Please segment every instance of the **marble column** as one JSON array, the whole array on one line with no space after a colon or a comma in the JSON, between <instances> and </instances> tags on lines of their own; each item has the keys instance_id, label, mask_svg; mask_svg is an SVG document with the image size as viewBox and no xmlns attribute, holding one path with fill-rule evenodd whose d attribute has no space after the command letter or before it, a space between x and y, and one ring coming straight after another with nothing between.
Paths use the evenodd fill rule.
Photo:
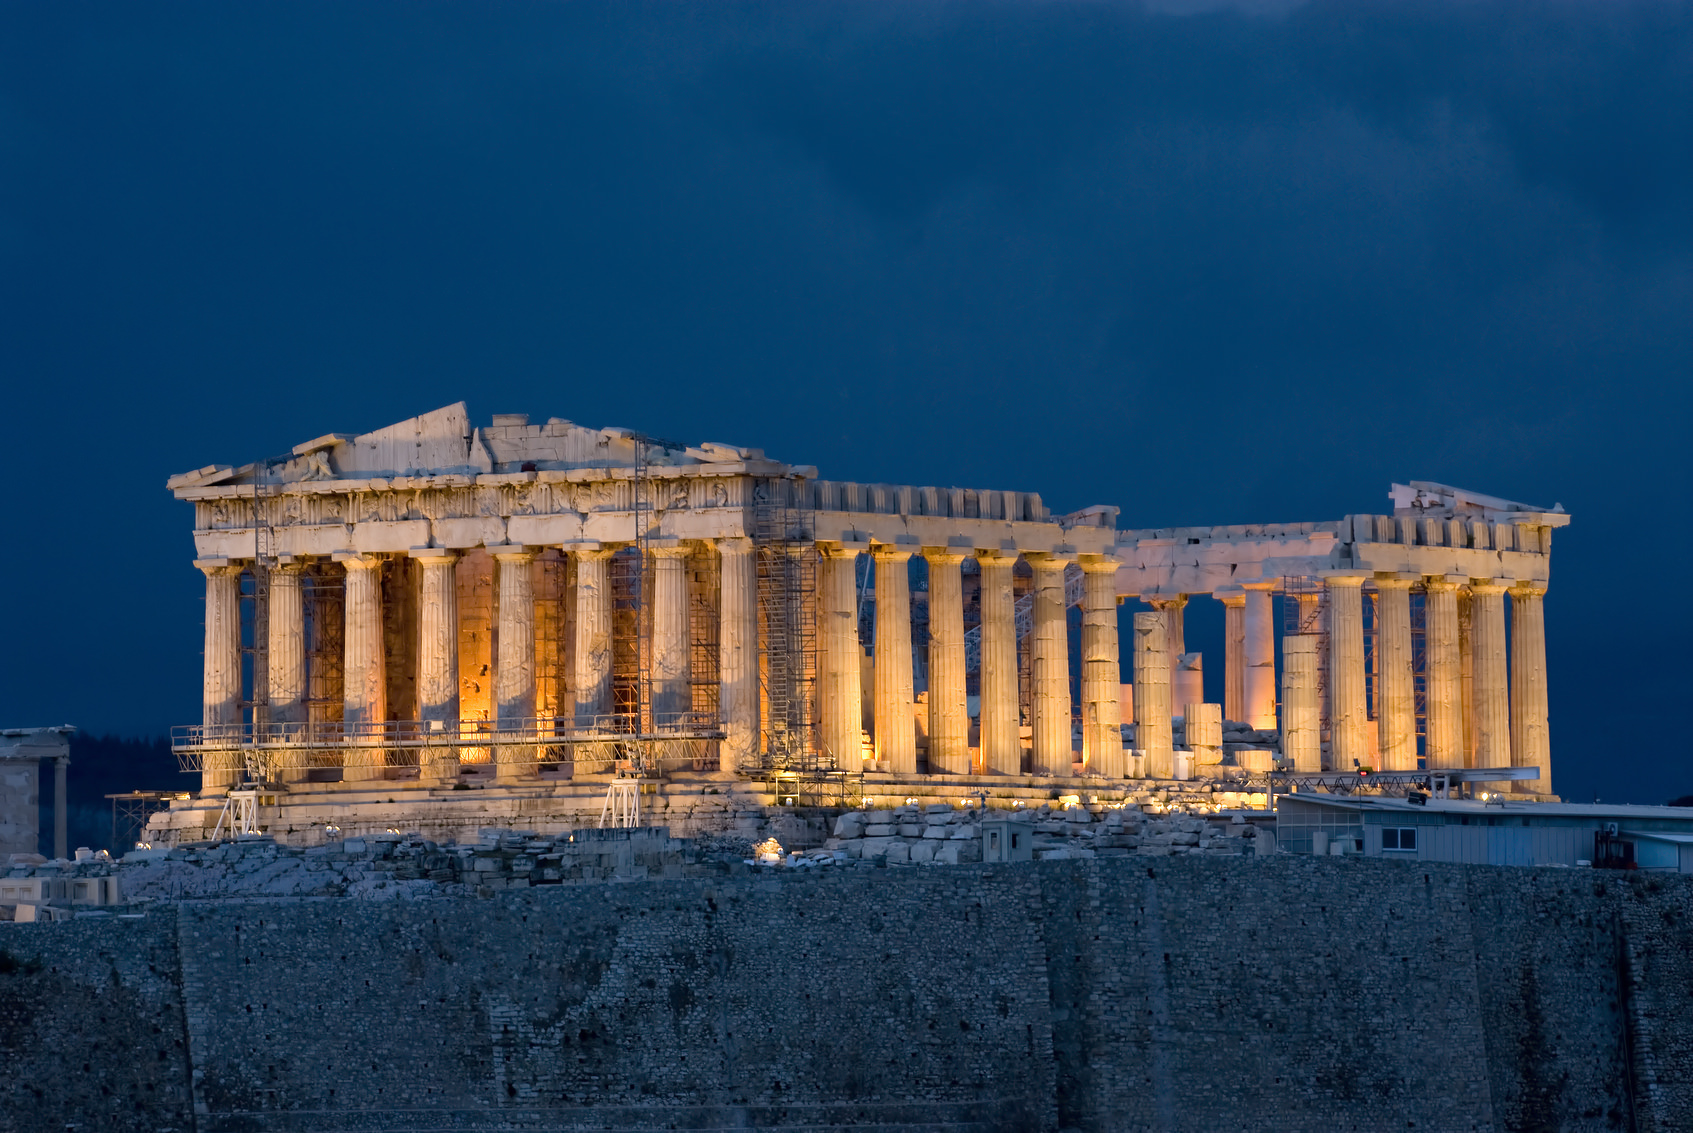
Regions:
<instances>
[{"instance_id":1,"label":"marble column","mask_svg":"<svg viewBox=\"0 0 1693 1133\"><path fill-rule=\"evenodd\" d=\"M203 560L198 564L206 576L205 625L203 664L203 722L206 742L238 744L242 721L242 669L240 611L240 566L219 560ZM240 782L242 765L239 750L233 746L219 750L209 749L203 752L202 794L220 794Z\"/></svg>"},{"instance_id":2,"label":"marble column","mask_svg":"<svg viewBox=\"0 0 1693 1133\"><path fill-rule=\"evenodd\" d=\"M875 545L876 598L875 651L873 675L875 746L877 760L885 762L890 773L910 775L916 771L913 677L908 563L912 552L909 547Z\"/></svg>"},{"instance_id":3,"label":"marble column","mask_svg":"<svg viewBox=\"0 0 1693 1133\"><path fill-rule=\"evenodd\" d=\"M1184 610L1189 597L1185 593L1171 596L1149 599L1147 603L1165 617L1166 631L1166 650L1168 654L1168 669L1173 675L1185 650Z\"/></svg>"},{"instance_id":4,"label":"marble column","mask_svg":"<svg viewBox=\"0 0 1693 1133\"><path fill-rule=\"evenodd\" d=\"M1511 766L1510 695L1508 676L1504 597L1510 582L1502 579L1473 579L1471 583L1472 607L1475 766L1482 768ZM1504 781L1485 785L1489 789L1505 789Z\"/></svg>"},{"instance_id":5,"label":"marble column","mask_svg":"<svg viewBox=\"0 0 1693 1133\"><path fill-rule=\"evenodd\" d=\"M981 572L980 743L985 773L1015 775L1021 773L1021 749L1014 597L1015 553L980 548L975 553Z\"/></svg>"},{"instance_id":6,"label":"marble column","mask_svg":"<svg viewBox=\"0 0 1693 1133\"><path fill-rule=\"evenodd\" d=\"M1473 604L1466 577L1457 595L1460 689L1460 713L1462 736L1462 762L1457 766L1475 768L1475 726Z\"/></svg>"},{"instance_id":7,"label":"marble column","mask_svg":"<svg viewBox=\"0 0 1693 1133\"><path fill-rule=\"evenodd\" d=\"M1282 717L1283 757L1296 772L1318 772L1322 771L1321 742L1321 708L1318 681L1320 637L1314 634L1286 634L1283 639L1283 680Z\"/></svg>"},{"instance_id":8,"label":"marble column","mask_svg":"<svg viewBox=\"0 0 1693 1133\"><path fill-rule=\"evenodd\" d=\"M1138 613L1134 614L1134 699L1136 715L1136 747L1145 757L1147 778L1172 779L1174 772L1171 716L1169 654L1166 641L1167 619L1162 611Z\"/></svg>"},{"instance_id":9,"label":"marble column","mask_svg":"<svg viewBox=\"0 0 1693 1133\"><path fill-rule=\"evenodd\" d=\"M742 535L714 540L720 557L719 646L719 710L727 738L719 745L719 771L732 771L757 760L760 728L760 698L758 684L758 609L756 567L752 540Z\"/></svg>"},{"instance_id":10,"label":"marble column","mask_svg":"<svg viewBox=\"0 0 1693 1133\"><path fill-rule=\"evenodd\" d=\"M1121 685L1116 578L1120 561L1112 556L1082 556L1081 567L1084 572L1081 675L1084 769L1087 774L1122 779L1126 771L1121 732Z\"/></svg>"},{"instance_id":11,"label":"marble column","mask_svg":"<svg viewBox=\"0 0 1693 1133\"><path fill-rule=\"evenodd\" d=\"M1464 767L1462 706L1457 595L1459 580L1442 576L1428 576L1425 580L1425 606L1426 766L1431 769L1455 769Z\"/></svg>"},{"instance_id":12,"label":"marble column","mask_svg":"<svg viewBox=\"0 0 1693 1133\"><path fill-rule=\"evenodd\" d=\"M1329 615L1329 684L1330 718L1333 769L1348 772L1374 764L1367 710L1363 651L1362 586L1366 576L1360 574L1325 576Z\"/></svg>"},{"instance_id":13,"label":"marble column","mask_svg":"<svg viewBox=\"0 0 1693 1133\"><path fill-rule=\"evenodd\" d=\"M659 729L673 728L682 724L692 705L688 609L687 557L691 550L684 544L665 545L654 541L652 548L653 594L652 629L652 710L654 726Z\"/></svg>"},{"instance_id":14,"label":"marble column","mask_svg":"<svg viewBox=\"0 0 1693 1133\"><path fill-rule=\"evenodd\" d=\"M1277 728L1276 713L1277 694L1275 672L1273 605L1272 592L1275 583L1245 583L1245 601L1243 613L1244 640L1243 644L1244 664L1242 681L1245 722L1255 729L1273 731Z\"/></svg>"},{"instance_id":15,"label":"marble column","mask_svg":"<svg viewBox=\"0 0 1693 1133\"><path fill-rule=\"evenodd\" d=\"M460 710L457 592L455 570L458 554L452 551L422 547L410 553L419 562L422 573L419 618L418 697L420 720L424 722L424 740L431 757L428 765L420 765L420 774L446 785L457 781L459 770L459 757L456 745L431 743L434 730L449 736L457 732Z\"/></svg>"},{"instance_id":16,"label":"marble column","mask_svg":"<svg viewBox=\"0 0 1693 1133\"><path fill-rule=\"evenodd\" d=\"M385 660L381 595L382 559L364 555L338 555L346 570L343 647L344 657L343 721L351 749L344 756L343 779L348 781L381 779L386 761L382 744L387 716Z\"/></svg>"},{"instance_id":17,"label":"marble column","mask_svg":"<svg viewBox=\"0 0 1693 1133\"><path fill-rule=\"evenodd\" d=\"M856 566L862 544L820 543L822 619L822 742L826 755L833 758L837 768L856 772L862 765L863 706L861 682L861 650L858 633Z\"/></svg>"},{"instance_id":18,"label":"marble column","mask_svg":"<svg viewBox=\"0 0 1693 1133\"><path fill-rule=\"evenodd\" d=\"M295 735L307 718L306 683L305 622L302 586L303 567L297 563L279 563L270 570L267 649L270 722L284 735Z\"/></svg>"},{"instance_id":19,"label":"marble column","mask_svg":"<svg viewBox=\"0 0 1693 1133\"><path fill-rule=\"evenodd\" d=\"M575 711L577 728L587 729L607 726L605 718L612 713L612 627L613 608L608 565L617 548L594 544L578 544L569 549L576 561L575 679Z\"/></svg>"},{"instance_id":20,"label":"marble column","mask_svg":"<svg viewBox=\"0 0 1693 1133\"><path fill-rule=\"evenodd\" d=\"M965 775L970 774L969 722L966 689L961 564L965 553L950 548L930 547L923 550L929 569L929 746L928 763L930 772Z\"/></svg>"},{"instance_id":21,"label":"marble column","mask_svg":"<svg viewBox=\"0 0 1693 1133\"><path fill-rule=\"evenodd\" d=\"M1410 590L1415 577L1377 573L1375 581L1377 587L1375 664L1376 668L1377 738L1381 769L1388 771L1416 771L1417 751L1414 670L1410 616Z\"/></svg>"},{"instance_id":22,"label":"marble column","mask_svg":"<svg viewBox=\"0 0 1693 1133\"><path fill-rule=\"evenodd\" d=\"M1225 648L1224 652L1225 684L1223 711L1225 719L1240 722L1245 720L1244 694L1245 680L1245 632L1244 623L1245 593L1241 591L1215 593L1214 598L1224 606L1225 620Z\"/></svg>"},{"instance_id":23,"label":"marble column","mask_svg":"<svg viewBox=\"0 0 1693 1133\"><path fill-rule=\"evenodd\" d=\"M1068 776L1073 773L1072 712L1067 643L1065 570L1071 559L1051 554L1026 555L1033 570L1033 623L1031 657L1032 770L1037 774Z\"/></svg>"},{"instance_id":24,"label":"marble column","mask_svg":"<svg viewBox=\"0 0 1693 1133\"><path fill-rule=\"evenodd\" d=\"M1515 781L1512 790L1521 793L1551 794L1548 706L1543 597L1546 590L1545 583L1524 581L1511 587L1512 607L1510 665L1511 689L1511 746L1514 766L1539 768L1540 778L1535 781Z\"/></svg>"}]
</instances>

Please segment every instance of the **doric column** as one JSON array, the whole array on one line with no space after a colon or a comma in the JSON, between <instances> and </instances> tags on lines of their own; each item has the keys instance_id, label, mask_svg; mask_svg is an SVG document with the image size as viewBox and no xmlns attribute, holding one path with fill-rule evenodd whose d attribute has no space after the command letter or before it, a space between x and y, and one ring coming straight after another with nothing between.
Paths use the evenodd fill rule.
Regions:
<instances>
[{"instance_id":1,"label":"doric column","mask_svg":"<svg viewBox=\"0 0 1693 1133\"><path fill-rule=\"evenodd\" d=\"M1136 746L1146 758L1146 774L1148 778L1171 779L1174 774L1171 716L1169 656L1165 637L1168 620L1162 611L1138 613L1134 614L1134 698L1136 718Z\"/></svg>"},{"instance_id":2,"label":"doric column","mask_svg":"<svg viewBox=\"0 0 1693 1133\"><path fill-rule=\"evenodd\" d=\"M1333 769L1347 771L1372 764L1371 739L1369 733L1363 656L1362 585L1366 577L1361 574L1334 574L1325 577L1329 614L1329 690Z\"/></svg>"},{"instance_id":3,"label":"doric column","mask_svg":"<svg viewBox=\"0 0 1693 1133\"><path fill-rule=\"evenodd\" d=\"M1244 694L1245 682L1245 634L1244 621L1245 591L1227 591L1214 594L1215 599L1224 606L1225 620L1225 691L1223 708L1225 719L1240 722L1245 720Z\"/></svg>"},{"instance_id":4,"label":"doric column","mask_svg":"<svg viewBox=\"0 0 1693 1133\"><path fill-rule=\"evenodd\" d=\"M1388 771L1415 771L1417 758L1415 694L1409 599L1414 577L1378 573L1375 578L1378 594L1376 612L1376 647L1375 651L1378 743L1381 768Z\"/></svg>"},{"instance_id":5,"label":"doric column","mask_svg":"<svg viewBox=\"0 0 1693 1133\"><path fill-rule=\"evenodd\" d=\"M1277 728L1273 608L1272 593L1274 582L1244 583L1245 601L1243 616L1244 641L1243 708L1246 713L1245 722L1255 729L1273 731Z\"/></svg>"},{"instance_id":6,"label":"doric column","mask_svg":"<svg viewBox=\"0 0 1693 1133\"><path fill-rule=\"evenodd\" d=\"M381 595L382 559L356 554L336 555L346 568L343 646L344 662L343 722L354 750L362 745L353 742L364 736L370 741L363 747L377 750L375 755L356 755L350 750L343 768L343 780L351 781L381 778L385 758L380 748L387 716L385 660Z\"/></svg>"},{"instance_id":7,"label":"doric column","mask_svg":"<svg viewBox=\"0 0 1693 1133\"><path fill-rule=\"evenodd\" d=\"M979 548L975 553L981 571L980 740L984 770L988 773L1014 775L1021 773L1020 713L1018 699L1014 585L1015 553Z\"/></svg>"},{"instance_id":8,"label":"doric column","mask_svg":"<svg viewBox=\"0 0 1693 1133\"><path fill-rule=\"evenodd\" d=\"M874 715L876 759L886 762L889 771L898 775L915 773L915 727L908 564L912 549L882 544L874 547L876 578L876 613L874 675Z\"/></svg>"},{"instance_id":9,"label":"doric column","mask_svg":"<svg viewBox=\"0 0 1693 1133\"><path fill-rule=\"evenodd\" d=\"M1470 768L1477 766L1475 759L1475 724L1473 604L1466 577L1457 595L1457 607L1460 675L1460 714L1462 734L1462 761L1459 766Z\"/></svg>"},{"instance_id":10,"label":"doric column","mask_svg":"<svg viewBox=\"0 0 1693 1133\"><path fill-rule=\"evenodd\" d=\"M305 628L302 582L303 567L297 563L279 563L270 570L267 645L270 722L285 726L303 723L307 717L306 691Z\"/></svg>"},{"instance_id":11,"label":"doric column","mask_svg":"<svg viewBox=\"0 0 1693 1133\"><path fill-rule=\"evenodd\" d=\"M1462 709L1457 594L1459 582L1468 580L1429 575L1425 580L1425 608L1426 766L1431 769L1456 769L1464 766Z\"/></svg>"},{"instance_id":12,"label":"doric column","mask_svg":"<svg viewBox=\"0 0 1693 1133\"><path fill-rule=\"evenodd\" d=\"M1124 777L1126 771L1121 734L1121 687L1116 580L1120 560L1109 556L1084 555L1080 563L1084 573L1081 671L1083 762L1086 773L1116 779Z\"/></svg>"},{"instance_id":13,"label":"doric column","mask_svg":"<svg viewBox=\"0 0 1693 1133\"><path fill-rule=\"evenodd\" d=\"M720 556L719 709L727 739L720 744L719 770L733 771L757 758L760 726L760 701L758 685L758 630L756 569L752 539L739 536L716 539L715 544Z\"/></svg>"},{"instance_id":14,"label":"doric column","mask_svg":"<svg viewBox=\"0 0 1693 1133\"><path fill-rule=\"evenodd\" d=\"M578 544L570 549L576 560L575 688L577 727L593 728L612 712L612 601L608 565L617 548L594 544Z\"/></svg>"},{"instance_id":15,"label":"doric column","mask_svg":"<svg viewBox=\"0 0 1693 1133\"><path fill-rule=\"evenodd\" d=\"M1165 637L1169 672L1174 673L1181 657L1185 652L1184 610L1189 597L1185 593L1169 596L1147 599L1147 603L1165 617Z\"/></svg>"},{"instance_id":16,"label":"doric column","mask_svg":"<svg viewBox=\"0 0 1693 1133\"><path fill-rule=\"evenodd\" d=\"M862 765L862 698L857 617L856 566L860 544L819 543L821 620L821 741L825 752L841 769L856 770Z\"/></svg>"},{"instance_id":17,"label":"doric column","mask_svg":"<svg viewBox=\"0 0 1693 1133\"><path fill-rule=\"evenodd\" d=\"M203 721L206 742L234 744L239 741L241 728L242 671L239 593L241 566L220 560L203 560L197 563L206 575L205 623L203 683ZM221 793L240 781L240 755L233 745L225 750L205 750L202 777L202 794Z\"/></svg>"},{"instance_id":18,"label":"doric column","mask_svg":"<svg viewBox=\"0 0 1693 1133\"><path fill-rule=\"evenodd\" d=\"M1073 771L1072 717L1067 644L1065 570L1072 559L1057 555L1041 553L1027 556L1033 571L1033 626L1031 656L1032 769L1039 774L1069 776Z\"/></svg>"},{"instance_id":19,"label":"doric column","mask_svg":"<svg viewBox=\"0 0 1693 1133\"><path fill-rule=\"evenodd\" d=\"M535 693L534 604L531 566L535 556L528 548L501 548L489 548L497 564L498 649L495 677L495 720L501 723L516 723L534 717Z\"/></svg>"},{"instance_id":20,"label":"doric column","mask_svg":"<svg viewBox=\"0 0 1693 1133\"><path fill-rule=\"evenodd\" d=\"M1315 634L1288 634L1283 637L1282 757L1298 772L1321 772L1321 709L1318 679L1320 637Z\"/></svg>"},{"instance_id":21,"label":"doric column","mask_svg":"<svg viewBox=\"0 0 1693 1133\"><path fill-rule=\"evenodd\" d=\"M452 551L430 548L413 549L410 556L419 562L422 574L419 617L418 698L420 720L429 728L438 721L441 732L456 732L460 714L457 597L455 567L459 555ZM433 766L421 766L420 774L446 784L457 780L459 769L458 749L454 745L429 746L425 750L431 752ZM424 737L426 744L430 738L427 730Z\"/></svg>"},{"instance_id":22,"label":"doric column","mask_svg":"<svg viewBox=\"0 0 1693 1133\"><path fill-rule=\"evenodd\" d=\"M688 594L686 562L690 549L680 542L671 544L654 541L652 548L653 592L652 631L652 709L655 727L662 729L679 726L692 705L690 678L691 666L688 621Z\"/></svg>"},{"instance_id":23,"label":"doric column","mask_svg":"<svg viewBox=\"0 0 1693 1133\"><path fill-rule=\"evenodd\" d=\"M951 548L929 547L922 551L929 565L929 743L928 762L931 773L970 774L969 723L966 689L961 564L965 554Z\"/></svg>"},{"instance_id":24,"label":"doric column","mask_svg":"<svg viewBox=\"0 0 1693 1133\"><path fill-rule=\"evenodd\" d=\"M1503 579L1471 579L1472 609L1474 713L1476 767L1482 768L1511 766L1510 717L1510 694L1508 676L1504 597L1510 581ZM1489 785L1503 789L1503 782Z\"/></svg>"},{"instance_id":25,"label":"doric column","mask_svg":"<svg viewBox=\"0 0 1693 1133\"><path fill-rule=\"evenodd\" d=\"M1516 781L1512 789L1522 793L1551 794L1547 682L1543 599L1546 589L1545 583L1524 581L1511 588L1512 610L1510 662L1511 675L1511 740L1514 766L1539 768L1540 778L1536 781Z\"/></svg>"}]
</instances>

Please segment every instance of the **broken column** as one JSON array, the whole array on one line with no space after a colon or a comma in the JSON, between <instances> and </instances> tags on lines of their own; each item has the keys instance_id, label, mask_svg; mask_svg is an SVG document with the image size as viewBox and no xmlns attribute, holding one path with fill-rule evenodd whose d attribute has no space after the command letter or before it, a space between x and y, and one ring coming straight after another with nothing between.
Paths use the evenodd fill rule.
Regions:
<instances>
[{"instance_id":1,"label":"broken column","mask_svg":"<svg viewBox=\"0 0 1693 1133\"><path fill-rule=\"evenodd\" d=\"M672 729L682 725L692 706L690 647L689 643L687 561L691 548L678 540L651 541L653 592L651 633L652 725L657 730Z\"/></svg>"},{"instance_id":2,"label":"broken column","mask_svg":"<svg viewBox=\"0 0 1693 1133\"><path fill-rule=\"evenodd\" d=\"M719 709L726 735L719 748L719 770L732 771L754 760L758 754L761 709L758 682L758 630L756 566L751 538L725 537L714 541L720 556Z\"/></svg>"},{"instance_id":3,"label":"broken column","mask_svg":"<svg viewBox=\"0 0 1693 1133\"><path fill-rule=\"evenodd\" d=\"M922 551L929 564L929 706L928 761L931 773L970 774L969 723L966 689L961 566L965 554L950 548L932 547Z\"/></svg>"},{"instance_id":4,"label":"broken column","mask_svg":"<svg viewBox=\"0 0 1693 1133\"><path fill-rule=\"evenodd\" d=\"M1163 611L1134 614L1134 699L1136 714L1136 745L1146 761L1145 773L1149 778L1170 779L1174 775L1169 676L1169 657L1165 637L1167 621Z\"/></svg>"},{"instance_id":5,"label":"broken column","mask_svg":"<svg viewBox=\"0 0 1693 1133\"><path fill-rule=\"evenodd\" d=\"M909 775L916 773L915 729L909 586L910 548L883 544L874 546L876 594L875 654L873 672L875 745L876 757L890 773Z\"/></svg>"},{"instance_id":6,"label":"broken column","mask_svg":"<svg viewBox=\"0 0 1693 1133\"><path fill-rule=\"evenodd\" d=\"M1222 745L1222 706L1214 703L1190 702L1183 707L1185 745L1193 752L1195 765L1209 766L1221 763Z\"/></svg>"},{"instance_id":7,"label":"broken column","mask_svg":"<svg viewBox=\"0 0 1693 1133\"><path fill-rule=\"evenodd\" d=\"M1165 635L1168 671L1173 673L1185 648L1184 610L1188 600L1186 593L1146 599L1148 604L1165 617Z\"/></svg>"},{"instance_id":8,"label":"broken column","mask_svg":"<svg viewBox=\"0 0 1693 1133\"><path fill-rule=\"evenodd\" d=\"M419 716L424 725L426 750L434 757L426 764L420 764L420 775L444 784L456 782L459 771L458 749L454 744L431 744L432 733L456 734L460 706L456 569L458 554L444 549L413 549L411 556L420 563L422 576L420 596L418 690Z\"/></svg>"},{"instance_id":9,"label":"broken column","mask_svg":"<svg viewBox=\"0 0 1693 1133\"><path fill-rule=\"evenodd\" d=\"M821 740L825 754L834 758L837 767L855 771L861 768L862 700L856 581L856 565L861 543L820 543L820 578L822 669L821 679L822 711Z\"/></svg>"},{"instance_id":10,"label":"broken column","mask_svg":"<svg viewBox=\"0 0 1693 1133\"><path fill-rule=\"evenodd\" d=\"M206 576L205 625L203 664L203 739L209 744L233 744L239 742L241 729L242 669L239 593L241 566L219 559L196 562ZM207 750L203 753L202 794L220 794L240 781L240 758L238 750L233 746Z\"/></svg>"},{"instance_id":11,"label":"broken column","mask_svg":"<svg viewBox=\"0 0 1693 1133\"><path fill-rule=\"evenodd\" d=\"M1020 715L1018 697L1014 591L1015 553L980 548L975 552L981 573L980 742L984 770L989 773L1016 775L1021 769Z\"/></svg>"},{"instance_id":12,"label":"broken column","mask_svg":"<svg viewBox=\"0 0 1693 1133\"><path fill-rule=\"evenodd\" d=\"M1539 768L1540 778L1536 781L1516 781L1512 789L1521 793L1551 794L1547 684L1543 597L1547 588L1542 582L1523 581L1512 587L1511 660L1511 679L1512 755L1515 766Z\"/></svg>"},{"instance_id":13,"label":"broken column","mask_svg":"<svg viewBox=\"0 0 1693 1133\"><path fill-rule=\"evenodd\" d=\"M1121 731L1121 692L1116 577L1120 560L1106 555L1084 555L1079 562L1083 571L1083 617L1081 639L1081 675L1083 759L1085 773L1120 779L1126 773Z\"/></svg>"},{"instance_id":14,"label":"broken column","mask_svg":"<svg viewBox=\"0 0 1693 1133\"><path fill-rule=\"evenodd\" d=\"M1378 573L1375 578L1378 594L1376 609L1375 687L1377 702L1377 737L1381 769L1388 771L1414 771L1417 763L1416 714L1410 615L1410 589L1416 576Z\"/></svg>"},{"instance_id":15,"label":"broken column","mask_svg":"<svg viewBox=\"0 0 1693 1133\"><path fill-rule=\"evenodd\" d=\"M1315 634L1287 634L1283 640L1282 755L1295 772L1318 772L1322 771L1321 744L1321 709L1318 682L1320 637Z\"/></svg>"},{"instance_id":16,"label":"broken column","mask_svg":"<svg viewBox=\"0 0 1693 1133\"><path fill-rule=\"evenodd\" d=\"M1070 558L1052 554L1027 555L1034 574L1031 667L1032 770L1038 774L1069 776L1073 771L1072 719L1068 663L1065 574Z\"/></svg>"},{"instance_id":17,"label":"broken column","mask_svg":"<svg viewBox=\"0 0 1693 1133\"><path fill-rule=\"evenodd\" d=\"M1245 599L1243 617L1244 640L1243 707L1246 714L1244 721L1255 729L1271 731L1276 729L1276 694L1272 589L1274 582L1244 583Z\"/></svg>"},{"instance_id":18,"label":"broken column","mask_svg":"<svg viewBox=\"0 0 1693 1133\"><path fill-rule=\"evenodd\" d=\"M1181 707L1189 703L1203 703L1204 696L1203 654L1198 652L1182 653L1175 659L1171 675L1171 694L1173 707Z\"/></svg>"},{"instance_id":19,"label":"broken column","mask_svg":"<svg viewBox=\"0 0 1693 1133\"><path fill-rule=\"evenodd\" d=\"M1475 765L1482 768L1511 766L1510 721L1504 595L1510 583L1507 579L1471 579L1472 609ZM1503 789L1504 783L1492 783L1489 789Z\"/></svg>"},{"instance_id":20,"label":"broken column","mask_svg":"<svg viewBox=\"0 0 1693 1133\"><path fill-rule=\"evenodd\" d=\"M1238 590L1216 592L1213 597L1223 605L1225 614L1224 633L1225 648L1224 652L1225 686L1223 709L1226 720L1245 722L1244 694L1245 678L1245 639L1244 620L1245 592Z\"/></svg>"},{"instance_id":21,"label":"broken column","mask_svg":"<svg viewBox=\"0 0 1693 1133\"><path fill-rule=\"evenodd\" d=\"M1329 690L1333 769L1350 771L1373 765L1367 709L1363 653L1362 586L1366 576L1361 573L1331 572L1324 575L1329 611Z\"/></svg>"}]
</instances>

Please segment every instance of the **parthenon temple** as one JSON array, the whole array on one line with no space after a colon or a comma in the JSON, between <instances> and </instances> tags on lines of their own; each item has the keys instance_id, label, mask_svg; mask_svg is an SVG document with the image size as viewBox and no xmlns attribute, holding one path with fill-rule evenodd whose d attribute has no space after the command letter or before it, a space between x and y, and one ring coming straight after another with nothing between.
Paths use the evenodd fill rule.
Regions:
<instances>
[{"instance_id":1,"label":"parthenon temple","mask_svg":"<svg viewBox=\"0 0 1693 1133\"><path fill-rule=\"evenodd\" d=\"M838 482L734 444L668 442L631 431L501 414L477 427L462 402L364 435L326 434L273 459L174 475L167 487L194 506L195 565L205 574L203 718L174 735L184 768L200 774L199 810L236 788L258 788L291 804L371 798L443 808L506 805L534 814L538 798L587 797L617 776L735 783L865 777L887 796L941 783L954 795L1012 783L1099 792L1210 780L1250 787L1268 775L1512 768L1499 789L1551 798L1544 618L1551 535L1569 515L1430 483L1393 484L1385 512L1314 522L1143 530L1118 529L1115 505L1052 515L1034 492ZM1221 703L1206 703L1203 650L1189 652L1183 613L1201 596L1222 605Z\"/></svg>"}]
</instances>

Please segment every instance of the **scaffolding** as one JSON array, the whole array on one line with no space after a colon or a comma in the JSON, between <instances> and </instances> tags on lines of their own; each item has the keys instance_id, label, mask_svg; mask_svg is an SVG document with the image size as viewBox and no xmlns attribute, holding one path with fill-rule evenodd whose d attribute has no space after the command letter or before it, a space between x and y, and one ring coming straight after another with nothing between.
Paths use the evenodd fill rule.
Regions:
<instances>
[{"instance_id":1,"label":"scaffolding","mask_svg":"<svg viewBox=\"0 0 1693 1133\"><path fill-rule=\"evenodd\" d=\"M809 773L834 770L839 754L822 752L818 724L818 675L817 552L812 542L811 515L803 497L803 482L781 478L759 479L754 486L754 538L758 602L765 649L760 669L766 737L757 770L775 769Z\"/></svg>"},{"instance_id":2,"label":"scaffolding","mask_svg":"<svg viewBox=\"0 0 1693 1133\"><path fill-rule=\"evenodd\" d=\"M1329 651L1327 610L1328 600L1326 589L1318 579L1307 576L1288 576L1283 582L1283 635L1310 635L1318 638L1316 696L1320 714L1320 734L1323 744L1330 742L1331 718L1328 691L1328 659ZM1280 704L1278 695L1278 717L1285 708Z\"/></svg>"}]
</instances>

